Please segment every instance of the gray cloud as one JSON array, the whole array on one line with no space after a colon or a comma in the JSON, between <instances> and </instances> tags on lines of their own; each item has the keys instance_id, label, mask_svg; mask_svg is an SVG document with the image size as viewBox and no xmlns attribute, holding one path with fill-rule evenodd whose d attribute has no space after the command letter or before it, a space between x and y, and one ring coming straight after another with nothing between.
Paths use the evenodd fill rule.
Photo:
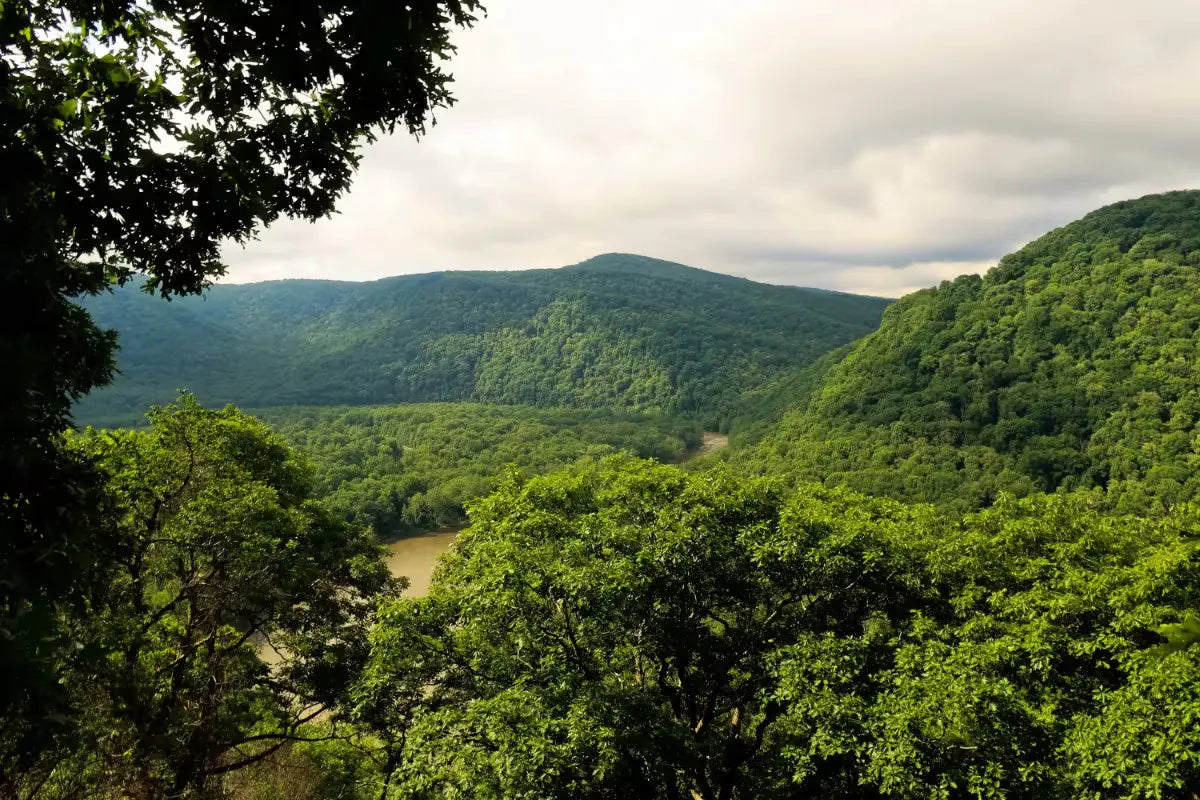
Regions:
<instances>
[{"instance_id":1,"label":"gray cloud","mask_svg":"<svg viewBox=\"0 0 1200 800\"><path fill-rule=\"evenodd\" d=\"M231 281L306 275L356 279L448 268L524 268L568 264L608 250L636 252L762 280L892 295L991 265L1003 253L1104 203L1153 191L1200 186L1200 5L1188 0L1100 3L1077 0L742 0L636 0L566 3L556 0L510 0L458 40L460 52L453 62L459 102L420 143L396 136L373 145L339 216L317 224L282 222L246 249L230 248Z\"/></svg>"}]
</instances>

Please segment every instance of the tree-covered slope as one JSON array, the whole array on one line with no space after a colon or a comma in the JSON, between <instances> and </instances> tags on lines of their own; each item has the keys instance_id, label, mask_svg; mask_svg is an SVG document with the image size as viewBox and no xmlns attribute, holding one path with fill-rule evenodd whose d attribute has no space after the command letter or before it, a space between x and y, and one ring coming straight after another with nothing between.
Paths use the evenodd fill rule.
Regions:
<instances>
[{"instance_id":1,"label":"tree-covered slope","mask_svg":"<svg viewBox=\"0 0 1200 800\"><path fill-rule=\"evenodd\" d=\"M1076 487L1104 489L1115 506L1133 510L1157 509L1200 496L1200 343L1200 192L1175 192L1114 204L1050 233L1005 258L985 276L968 276L907 296L888 309L880 329L853 347L824 377L805 405L789 413L753 456L759 467L902 498L943 502L963 508L988 505L1001 490L1018 493Z\"/></svg>"},{"instance_id":2,"label":"tree-covered slope","mask_svg":"<svg viewBox=\"0 0 1200 800\"><path fill-rule=\"evenodd\" d=\"M362 283L298 280L215 286L202 298L179 298L169 305L129 288L84 303L100 325L120 332L119 376L114 385L87 397L76 410L80 422L121 422L141 413L148 404L169 401L180 387L193 390L205 404L237 403L246 406L462 401L549 406L618 406L703 414L716 421L740 393L786 371L806 365L828 351L873 330L889 300L763 284L637 256L613 254L561 269L514 272L443 272Z\"/></svg>"}]
</instances>

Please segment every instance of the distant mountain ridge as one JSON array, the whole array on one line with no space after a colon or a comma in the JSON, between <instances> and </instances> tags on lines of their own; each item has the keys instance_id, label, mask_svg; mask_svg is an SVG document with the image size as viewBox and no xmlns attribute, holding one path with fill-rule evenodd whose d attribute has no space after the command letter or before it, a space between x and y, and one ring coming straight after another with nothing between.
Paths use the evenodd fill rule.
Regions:
<instances>
[{"instance_id":1,"label":"distant mountain ridge","mask_svg":"<svg viewBox=\"0 0 1200 800\"><path fill-rule=\"evenodd\" d=\"M641 256L608 253L565 268L518 271L439 272L362 282L293 279L252 284L215 286L203 297L180 298L168 303L129 287L82 302L99 324L121 333L116 384L86 397L76 409L81 424L136 417L150 404L171 400L180 387L195 391L203 402L258 407L291 404L347 404L448 401L583 407L618 406L721 417L742 392L774 376L807 365L826 352L874 330L889 300L793 287L773 286Z\"/></svg>"},{"instance_id":2,"label":"distant mountain ridge","mask_svg":"<svg viewBox=\"0 0 1200 800\"><path fill-rule=\"evenodd\" d=\"M990 505L1002 491L1017 494L1080 488L1100 490L1114 508L1135 512L1164 512L1177 503L1200 500L1200 191L1180 191L1112 204L1050 233L1002 259L986 276L969 275L908 295L887 310L882 325L803 388L809 398L785 416L748 458L758 469L913 501L932 501L964 510Z\"/></svg>"}]
</instances>

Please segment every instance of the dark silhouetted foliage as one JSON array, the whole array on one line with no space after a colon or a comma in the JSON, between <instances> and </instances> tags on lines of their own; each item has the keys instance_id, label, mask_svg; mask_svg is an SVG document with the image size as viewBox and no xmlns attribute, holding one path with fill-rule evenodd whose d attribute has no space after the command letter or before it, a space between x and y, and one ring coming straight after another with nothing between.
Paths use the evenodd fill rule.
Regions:
<instances>
[{"instance_id":1,"label":"dark silhouetted foliage","mask_svg":"<svg viewBox=\"0 0 1200 800\"><path fill-rule=\"evenodd\" d=\"M472 23L481 9L476 0L411 0L405 3L312 0L215 3L167 0L70 1L8 0L0 4L0 332L0 600L0 729L5 731L0 772L41 748L61 729L57 672L59 612L78 611L110 562L109 533L95 528L97 476L80 455L65 453L59 443L73 401L111 377L114 343L71 298L101 292L143 274L147 290L167 296L198 292L223 271L218 249L227 241L244 241L281 216L315 219L328 215L350 182L364 142L397 128L420 135L436 110L451 103L444 60L452 51L450 31ZM34 738L18 743L17 728Z\"/></svg>"}]
</instances>

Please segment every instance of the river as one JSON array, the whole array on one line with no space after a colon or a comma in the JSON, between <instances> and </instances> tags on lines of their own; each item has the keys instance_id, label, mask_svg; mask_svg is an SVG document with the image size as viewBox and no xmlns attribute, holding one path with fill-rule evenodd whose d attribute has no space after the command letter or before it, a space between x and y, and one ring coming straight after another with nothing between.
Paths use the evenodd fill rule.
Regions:
<instances>
[{"instance_id":1,"label":"river","mask_svg":"<svg viewBox=\"0 0 1200 800\"><path fill-rule=\"evenodd\" d=\"M386 562L393 576L403 576L409 578L410 584L404 595L413 597L422 596L428 592L437 557L448 549L458 534L459 530L444 530L404 538L387 544L389 553ZM728 436L713 432L704 432L700 446L688 454L689 458L713 453L727 446Z\"/></svg>"},{"instance_id":2,"label":"river","mask_svg":"<svg viewBox=\"0 0 1200 800\"><path fill-rule=\"evenodd\" d=\"M428 592L437 557L448 549L458 534L458 530L445 530L408 537L387 544L388 552L386 562L393 576L403 576L409 578L410 584L404 595L409 596L422 596Z\"/></svg>"}]
</instances>

